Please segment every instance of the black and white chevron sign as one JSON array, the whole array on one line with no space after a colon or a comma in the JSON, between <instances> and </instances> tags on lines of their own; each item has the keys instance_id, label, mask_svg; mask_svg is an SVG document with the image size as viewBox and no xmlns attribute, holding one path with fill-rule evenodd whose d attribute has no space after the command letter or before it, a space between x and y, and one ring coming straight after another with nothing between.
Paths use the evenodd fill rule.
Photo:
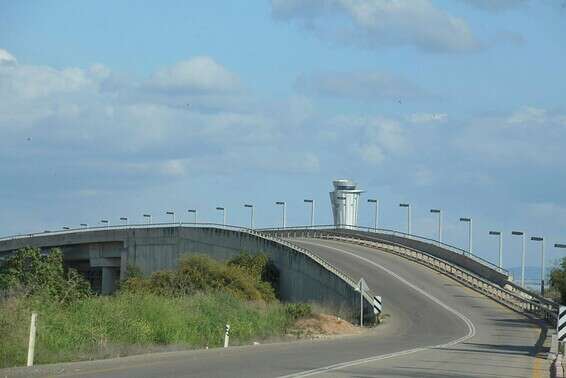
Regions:
<instances>
[{"instance_id":1,"label":"black and white chevron sign","mask_svg":"<svg viewBox=\"0 0 566 378\"><path fill-rule=\"evenodd\" d=\"M375 315L377 315L381 313L382 311L382 300L381 296L374 296L373 299L373 310Z\"/></svg>"},{"instance_id":2,"label":"black and white chevron sign","mask_svg":"<svg viewBox=\"0 0 566 378\"><path fill-rule=\"evenodd\" d=\"M566 306L559 306L559 313L557 325L557 331L558 341L562 342L566 340Z\"/></svg>"}]
</instances>

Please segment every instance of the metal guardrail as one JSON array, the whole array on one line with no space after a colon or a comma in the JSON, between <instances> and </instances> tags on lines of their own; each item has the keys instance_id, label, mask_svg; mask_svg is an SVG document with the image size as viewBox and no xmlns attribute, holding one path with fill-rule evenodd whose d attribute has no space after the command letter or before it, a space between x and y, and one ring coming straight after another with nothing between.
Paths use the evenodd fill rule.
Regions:
<instances>
[{"instance_id":1,"label":"metal guardrail","mask_svg":"<svg viewBox=\"0 0 566 378\"><path fill-rule=\"evenodd\" d=\"M483 258L458 247L433 239L421 236L388 229L359 226L345 225L318 225L314 226L300 226L280 228L276 227L272 228L267 228L257 229L260 231L282 231L307 230L335 230L346 231L350 230L355 231L362 231L372 233L396 236L428 243L450 251L459 254L463 255L476 261L490 268L498 271L508 276L509 272L505 269Z\"/></svg>"},{"instance_id":2,"label":"metal guardrail","mask_svg":"<svg viewBox=\"0 0 566 378\"><path fill-rule=\"evenodd\" d=\"M479 292L499 302L516 311L529 314L546 320L553 324L556 322L558 306L556 303L538 295L530 292L510 282L506 286L502 287L459 266L427 253L394 242L383 240L366 240L359 236L350 236L326 230L317 230L317 232L305 232L300 237L330 239L351 242L387 251L409 259L430 267L435 270L450 277Z\"/></svg>"},{"instance_id":3,"label":"metal guardrail","mask_svg":"<svg viewBox=\"0 0 566 378\"><path fill-rule=\"evenodd\" d=\"M358 287L357 282L349 275L328 262L318 255L287 240L274 236L265 234L258 230L244 227L205 222L197 223L192 222L188 223L180 222L174 223L161 223L141 224L117 225L85 227L44 232L14 235L10 236L0 237L0 242L14 240L23 240L38 237L56 235L61 235L99 231L107 231L112 230L121 231L135 229L160 228L167 227L177 227L200 228L206 227L241 232L251 235L283 245L307 256L340 278L356 290ZM371 306L372 301L373 291L369 290L364 292L364 297Z\"/></svg>"}]
</instances>

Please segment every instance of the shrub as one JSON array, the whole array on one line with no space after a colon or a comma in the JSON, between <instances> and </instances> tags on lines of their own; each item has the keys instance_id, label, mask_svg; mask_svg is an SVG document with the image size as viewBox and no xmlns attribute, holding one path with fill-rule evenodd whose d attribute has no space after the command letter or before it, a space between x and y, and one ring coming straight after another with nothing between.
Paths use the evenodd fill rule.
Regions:
<instances>
[{"instance_id":1,"label":"shrub","mask_svg":"<svg viewBox=\"0 0 566 378\"><path fill-rule=\"evenodd\" d=\"M69 302L86 297L91 293L89 284L75 269L64 270L62 253L60 249L51 249L45 257L41 255L40 249L27 247L20 249L0 266L0 290L7 292L18 292L25 296L42 294L61 302Z\"/></svg>"},{"instance_id":2,"label":"shrub","mask_svg":"<svg viewBox=\"0 0 566 378\"><path fill-rule=\"evenodd\" d=\"M286 309L287 314L289 315L291 319L295 320L307 317L311 315L312 313L312 309L310 305L311 304L299 303L290 303L292 304L287 304Z\"/></svg>"},{"instance_id":3,"label":"shrub","mask_svg":"<svg viewBox=\"0 0 566 378\"><path fill-rule=\"evenodd\" d=\"M189 295L199 292L215 292L220 291L227 292L239 299L256 301L260 300L269 302L276 299L273 287L259 278L262 271L258 266L267 266L266 262L252 266L256 273L251 275L249 270L235 263L225 264L204 256L181 257L178 269L174 271L162 271L153 273L149 278L136 277L128 278L122 285L122 291L137 293L147 292L158 295L173 296L182 296Z\"/></svg>"},{"instance_id":4,"label":"shrub","mask_svg":"<svg viewBox=\"0 0 566 378\"><path fill-rule=\"evenodd\" d=\"M566 304L566 258L563 258L559 266L552 269L550 273L550 284L551 288L559 292L561 299L561 304Z\"/></svg>"}]
</instances>

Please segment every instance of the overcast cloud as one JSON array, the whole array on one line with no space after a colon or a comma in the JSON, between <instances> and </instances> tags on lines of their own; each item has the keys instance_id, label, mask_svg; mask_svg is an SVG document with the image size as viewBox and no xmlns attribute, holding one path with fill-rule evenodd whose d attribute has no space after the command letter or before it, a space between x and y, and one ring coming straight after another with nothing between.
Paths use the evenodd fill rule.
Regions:
<instances>
[{"instance_id":1,"label":"overcast cloud","mask_svg":"<svg viewBox=\"0 0 566 378\"><path fill-rule=\"evenodd\" d=\"M272 13L274 18L283 21L295 21L307 30L315 33L318 37L344 44L349 44L372 49L385 46L411 46L427 52L463 52L476 50L481 46L467 24L463 19L456 17L437 7L430 0L400 0L396 1L384 0L315 0L311 1L291 0L272 0Z\"/></svg>"}]
</instances>

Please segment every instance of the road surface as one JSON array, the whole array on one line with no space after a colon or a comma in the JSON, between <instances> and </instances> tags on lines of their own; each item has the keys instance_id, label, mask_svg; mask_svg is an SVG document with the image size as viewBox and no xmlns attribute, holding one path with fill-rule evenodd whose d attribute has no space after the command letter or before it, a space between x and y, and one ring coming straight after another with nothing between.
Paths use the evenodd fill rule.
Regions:
<instances>
[{"instance_id":1,"label":"road surface","mask_svg":"<svg viewBox=\"0 0 566 378\"><path fill-rule=\"evenodd\" d=\"M491 377L504 378L549 376L547 361L536 357L544 334L538 326L526 318L430 269L392 254L344 242L309 239L292 239L294 243L311 250L341 269L357 280L363 277L374 292L383 297L384 313L391 315L384 324L362 336L343 337L332 339L191 351L153 354L108 360L54 365L9 371L8 376L16 375L102 377L362 377Z\"/></svg>"}]
</instances>

